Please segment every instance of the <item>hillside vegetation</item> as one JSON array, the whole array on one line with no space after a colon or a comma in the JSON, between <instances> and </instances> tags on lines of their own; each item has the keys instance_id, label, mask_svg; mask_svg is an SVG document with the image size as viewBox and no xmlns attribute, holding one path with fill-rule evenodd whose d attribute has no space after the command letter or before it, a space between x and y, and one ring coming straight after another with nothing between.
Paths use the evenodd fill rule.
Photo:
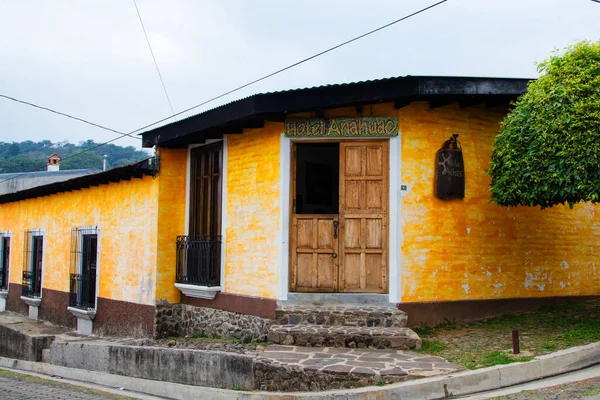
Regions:
<instances>
[{"instance_id":1,"label":"hillside vegetation","mask_svg":"<svg viewBox=\"0 0 600 400\"><path fill-rule=\"evenodd\" d=\"M52 153L56 153L64 159L60 166L61 170L94 168L102 170L103 158L104 153L108 156L108 169L136 162L151 156L149 152L137 150L132 146L124 147L113 144L105 145L71 158L65 159L72 155L100 144L91 140L83 141L78 144L74 144L67 142L54 143L48 140L37 142L30 141L18 142L0 142L0 173L40 171L45 170L47 157Z\"/></svg>"}]
</instances>

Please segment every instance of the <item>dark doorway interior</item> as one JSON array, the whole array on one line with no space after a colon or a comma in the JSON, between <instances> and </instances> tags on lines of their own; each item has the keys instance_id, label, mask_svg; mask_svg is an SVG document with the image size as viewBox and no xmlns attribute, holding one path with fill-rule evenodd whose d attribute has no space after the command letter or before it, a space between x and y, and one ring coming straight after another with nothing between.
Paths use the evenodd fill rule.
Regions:
<instances>
[{"instance_id":1,"label":"dark doorway interior","mask_svg":"<svg viewBox=\"0 0 600 400\"><path fill-rule=\"evenodd\" d=\"M41 296L42 265L43 259L43 236L32 236L32 265L33 279L32 283L33 289L33 296L37 297Z\"/></svg>"},{"instance_id":2,"label":"dark doorway interior","mask_svg":"<svg viewBox=\"0 0 600 400\"><path fill-rule=\"evenodd\" d=\"M1 237L0 248L2 256L0 260L0 290L8 290L9 282L9 271L10 249L10 237Z\"/></svg>"},{"instance_id":3,"label":"dark doorway interior","mask_svg":"<svg viewBox=\"0 0 600 400\"><path fill-rule=\"evenodd\" d=\"M296 170L295 191L296 197L295 214L339 214L339 143L298 143L296 147Z\"/></svg>"}]
</instances>

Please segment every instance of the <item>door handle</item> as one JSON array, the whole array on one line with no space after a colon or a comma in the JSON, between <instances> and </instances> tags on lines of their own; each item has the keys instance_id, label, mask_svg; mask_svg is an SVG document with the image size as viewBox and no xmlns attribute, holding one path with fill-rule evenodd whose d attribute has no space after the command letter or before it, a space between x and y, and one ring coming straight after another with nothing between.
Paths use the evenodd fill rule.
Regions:
<instances>
[{"instance_id":1,"label":"door handle","mask_svg":"<svg viewBox=\"0 0 600 400\"><path fill-rule=\"evenodd\" d=\"M332 257L335 258L337 258L337 254L336 253L332 253Z\"/></svg>"},{"instance_id":2,"label":"door handle","mask_svg":"<svg viewBox=\"0 0 600 400\"><path fill-rule=\"evenodd\" d=\"M338 221L334 221L333 223L334 231L334 239L337 239L338 237L338 229L339 223Z\"/></svg>"}]
</instances>

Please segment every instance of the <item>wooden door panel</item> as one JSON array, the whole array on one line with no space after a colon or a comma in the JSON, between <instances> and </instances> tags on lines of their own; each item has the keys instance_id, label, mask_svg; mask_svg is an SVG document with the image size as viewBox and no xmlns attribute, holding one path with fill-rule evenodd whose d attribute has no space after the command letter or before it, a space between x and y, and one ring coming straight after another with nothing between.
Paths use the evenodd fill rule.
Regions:
<instances>
[{"instance_id":1,"label":"wooden door panel","mask_svg":"<svg viewBox=\"0 0 600 400\"><path fill-rule=\"evenodd\" d=\"M296 230L297 245L298 249L312 249L313 239L313 223L312 219L298 219L296 225L297 229Z\"/></svg>"},{"instance_id":2,"label":"wooden door panel","mask_svg":"<svg viewBox=\"0 0 600 400\"><path fill-rule=\"evenodd\" d=\"M386 293L388 289L387 277L388 239L389 167L387 141L361 141L363 142L340 143L340 226L342 238L340 245L339 291L344 292L359 292Z\"/></svg>"},{"instance_id":3,"label":"wooden door panel","mask_svg":"<svg viewBox=\"0 0 600 400\"><path fill-rule=\"evenodd\" d=\"M334 230L332 220L328 219L318 219L317 226L317 248L320 249L330 249L330 250L334 248Z\"/></svg>"},{"instance_id":4,"label":"wooden door panel","mask_svg":"<svg viewBox=\"0 0 600 400\"><path fill-rule=\"evenodd\" d=\"M362 150L361 146L348 146L347 144L345 151L342 155L345 160L345 167L347 168L341 170L343 174L347 177L354 176L361 176L362 172Z\"/></svg>"},{"instance_id":5,"label":"wooden door panel","mask_svg":"<svg viewBox=\"0 0 600 400\"><path fill-rule=\"evenodd\" d=\"M365 202L365 210L377 212L378 211L383 211L384 197L384 186L383 182L379 181L366 181Z\"/></svg>"},{"instance_id":6,"label":"wooden door panel","mask_svg":"<svg viewBox=\"0 0 600 400\"><path fill-rule=\"evenodd\" d=\"M297 254L297 276L296 283L298 287L312 287L312 275L313 255L310 253Z\"/></svg>"},{"instance_id":7,"label":"wooden door panel","mask_svg":"<svg viewBox=\"0 0 600 400\"><path fill-rule=\"evenodd\" d=\"M378 218L372 219L366 219L366 236L365 245L367 249L383 249L383 236L384 234L382 226L382 219Z\"/></svg>"},{"instance_id":8,"label":"wooden door panel","mask_svg":"<svg viewBox=\"0 0 600 400\"><path fill-rule=\"evenodd\" d=\"M362 209L362 201L364 196L365 195L361 193L364 192L361 188L363 182L357 181L348 181L345 186L345 190L342 192L345 200L345 206L346 210L351 211L358 211Z\"/></svg>"},{"instance_id":9,"label":"wooden door panel","mask_svg":"<svg viewBox=\"0 0 600 400\"><path fill-rule=\"evenodd\" d=\"M385 264L382 258L382 254L378 254L365 254L365 262L366 278L365 286L368 288L382 290L384 289L383 285L385 272L381 270L381 266Z\"/></svg>"},{"instance_id":10,"label":"wooden door panel","mask_svg":"<svg viewBox=\"0 0 600 400\"><path fill-rule=\"evenodd\" d=\"M293 221L292 242L292 263L291 290L301 292L332 292L337 290L338 268L337 254L338 250L338 239L335 235L334 223L338 222L338 215L301 215L297 214L292 217Z\"/></svg>"},{"instance_id":11,"label":"wooden door panel","mask_svg":"<svg viewBox=\"0 0 600 400\"><path fill-rule=\"evenodd\" d=\"M341 282L343 285L343 291L359 291L360 287L361 263L361 253L346 253L344 256L343 267L344 274Z\"/></svg>"},{"instance_id":12,"label":"wooden door panel","mask_svg":"<svg viewBox=\"0 0 600 400\"><path fill-rule=\"evenodd\" d=\"M384 164L383 159L383 151L381 147L377 145L378 146L366 146L366 176L379 176L383 175L383 168L382 170Z\"/></svg>"},{"instance_id":13,"label":"wooden door panel","mask_svg":"<svg viewBox=\"0 0 600 400\"><path fill-rule=\"evenodd\" d=\"M344 225L343 229L344 245L345 249L360 249L361 241L361 233L360 220L346 219Z\"/></svg>"}]
</instances>

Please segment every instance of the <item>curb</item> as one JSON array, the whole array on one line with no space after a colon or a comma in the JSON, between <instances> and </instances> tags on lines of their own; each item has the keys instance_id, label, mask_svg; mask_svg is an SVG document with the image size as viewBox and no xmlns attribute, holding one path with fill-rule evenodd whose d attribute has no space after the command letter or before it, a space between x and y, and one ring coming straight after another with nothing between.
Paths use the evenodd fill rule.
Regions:
<instances>
[{"instance_id":1,"label":"curb","mask_svg":"<svg viewBox=\"0 0 600 400\"><path fill-rule=\"evenodd\" d=\"M600 342L576 347L537 357L533 361L491 367L473 371L469 371L438 377L398 383L380 387L372 387L321 392L295 392L291 393L249 392L186 385L168 382L129 377L58 366L51 364L0 357L0 366L4 367L56 376L96 384L115 387L123 387L131 391L180 400L192 398L208 398L220 400L233 399L258 400L325 399L334 400L401 399L425 399L432 400L477 393L511 386L578 370L600 363Z\"/></svg>"}]
</instances>

